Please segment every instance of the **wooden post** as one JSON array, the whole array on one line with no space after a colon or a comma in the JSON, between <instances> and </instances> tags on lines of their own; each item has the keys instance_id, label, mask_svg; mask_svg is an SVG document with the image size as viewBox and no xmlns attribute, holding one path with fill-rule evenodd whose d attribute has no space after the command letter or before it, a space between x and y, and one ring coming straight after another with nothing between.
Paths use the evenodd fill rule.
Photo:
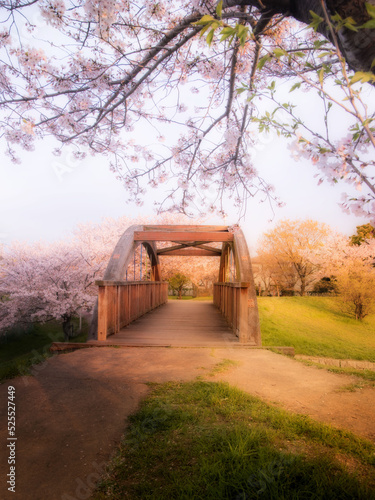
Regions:
<instances>
[{"instance_id":1,"label":"wooden post","mask_svg":"<svg viewBox=\"0 0 375 500\"><path fill-rule=\"evenodd\" d=\"M240 343L244 343L248 342L248 292L247 288L240 288L240 307L239 314L239 333L238 335Z\"/></svg>"},{"instance_id":2,"label":"wooden post","mask_svg":"<svg viewBox=\"0 0 375 500\"><path fill-rule=\"evenodd\" d=\"M98 301L98 340L105 341L107 337L107 299L106 286L99 286Z\"/></svg>"},{"instance_id":3,"label":"wooden post","mask_svg":"<svg viewBox=\"0 0 375 500\"><path fill-rule=\"evenodd\" d=\"M251 289L249 287L248 292L248 298L247 296L248 308L247 314L249 329L248 334L248 338L247 342L255 343L253 344L257 345L261 345L261 337L260 324L257 305L256 300L256 296L254 293L255 288Z\"/></svg>"}]
</instances>

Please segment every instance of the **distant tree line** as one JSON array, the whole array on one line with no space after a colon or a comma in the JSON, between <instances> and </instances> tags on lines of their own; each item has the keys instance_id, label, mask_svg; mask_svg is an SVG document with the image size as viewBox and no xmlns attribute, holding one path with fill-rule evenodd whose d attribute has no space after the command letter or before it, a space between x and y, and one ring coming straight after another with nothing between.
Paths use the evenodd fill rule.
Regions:
<instances>
[{"instance_id":1,"label":"distant tree line","mask_svg":"<svg viewBox=\"0 0 375 500\"><path fill-rule=\"evenodd\" d=\"M272 295L298 295L303 296L308 293L331 294L338 295L345 306L358 319L362 319L374 309L375 299L375 247L374 228L370 223L357 227L357 233L349 238L335 232L327 225L311 220L283 220L272 230L264 234L258 244L258 255L254 263L255 277L259 294Z\"/></svg>"}]
</instances>

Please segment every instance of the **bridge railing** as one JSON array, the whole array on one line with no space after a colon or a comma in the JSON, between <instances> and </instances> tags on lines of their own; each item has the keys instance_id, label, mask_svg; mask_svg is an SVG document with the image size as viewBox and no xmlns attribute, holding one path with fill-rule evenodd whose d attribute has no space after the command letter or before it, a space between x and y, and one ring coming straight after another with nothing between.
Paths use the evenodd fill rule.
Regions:
<instances>
[{"instance_id":1,"label":"bridge railing","mask_svg":"<svg viewBox=\"0 0 375 500\"><path fill-rule=\"evenodd\" d=\"M256 339L253 332L258 332L253 323L258 321L257 317L254 313L255 309L255 301L251 298L250 287L250 283L244 282L220 282L214 284L214 289L213 300L214 304L220 311L225 318L232 330L238 337L240 343L246 343L254 345L260 345L260 334Z\"/></svg>"},{"instance_id":2,"label":"bridge railing","mask_svg":"<svg viewBox=\"0 0 375 500\"><path fill-rule=\"evenodd\" d=\"M98 340L102 341L106 340L108 336L119 332L122 328L146 313L167 302L168 296L168 283L164 282L148 281L137 281L133 282L127 281L112 281L105 280L101 281L95 281L99 288L98 299Z\"/></svg>"}]
</instances>

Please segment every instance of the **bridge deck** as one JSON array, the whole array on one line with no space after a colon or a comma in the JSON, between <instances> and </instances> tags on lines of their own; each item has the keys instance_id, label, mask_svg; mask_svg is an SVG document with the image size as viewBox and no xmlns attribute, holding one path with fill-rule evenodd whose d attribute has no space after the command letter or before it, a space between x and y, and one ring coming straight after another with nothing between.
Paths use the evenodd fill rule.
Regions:
<instances>
[{"instance_id":1,"label":"bridge deck","mask_svg":"<svg viewBox=\"0 0 375 500\"><path fill-rule=\"evenodd\" d=\"M111 336L104 342L99 344L114 345L145 346L184 346L191 347L230 346L240 345L238 339L229 328L225 320L212 302L206 301L199 302L195 301L173 300L136 320L117 334ZM91 341L90 344L98 344L98 341Z\"/></svg>"}]
</instances>

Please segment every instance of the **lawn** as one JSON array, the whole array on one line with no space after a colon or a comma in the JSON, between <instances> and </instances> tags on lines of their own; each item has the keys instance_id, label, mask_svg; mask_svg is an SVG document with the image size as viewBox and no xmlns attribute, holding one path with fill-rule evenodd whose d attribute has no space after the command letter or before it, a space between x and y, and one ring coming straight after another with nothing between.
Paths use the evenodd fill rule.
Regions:
<instances>
[{"instance_id":1,"label":"lawn","mask_svg":"<svg viewBox=\"0 0 375 500\"><path fill-rule=\"evenodd\" d=\"M257 398L222 383L197 381L189 383L169 383L153 386L153 393L143 402L139 411L130 418L130 425L123 437L121 445L93 499L97 500L148 499L246 500L251 499L325 499L330 500L375 499L375 483L373 472L375 461L375 446L345 431L335 429L304 416L292 414L267 404Z\"/></svg>"},{"instance_id":2,"label":"lawn","mask_svg":"<svg viewBox=\"0 0 375 500\"><path fill-rule=\"evenodd\" d=\"M64 336L61 324L57 322L51 322L44 324L34 324L28 331L12 334L7 337L0 337L0 380L20 375L29 374L30 367L43 361L50 356L49 348L54 341L64 341ZM82 331L77 337L74 337L74 342L86 342L88 327L87 323L83 322Z\"/></svg>"},{"instance_id":3,"label":"lawn","mask_svg":"<svg viewBox=\"0 0 375 500\"><path fill-rule=\"evenodd\" d=\"M260 297L258 300L263 346L294 346L296 354L347 359L365 360L375 362L375 316L369 316L361 322L357 321L341 311L338 300L334 297Z\"/></svg>"}]
</instances>

